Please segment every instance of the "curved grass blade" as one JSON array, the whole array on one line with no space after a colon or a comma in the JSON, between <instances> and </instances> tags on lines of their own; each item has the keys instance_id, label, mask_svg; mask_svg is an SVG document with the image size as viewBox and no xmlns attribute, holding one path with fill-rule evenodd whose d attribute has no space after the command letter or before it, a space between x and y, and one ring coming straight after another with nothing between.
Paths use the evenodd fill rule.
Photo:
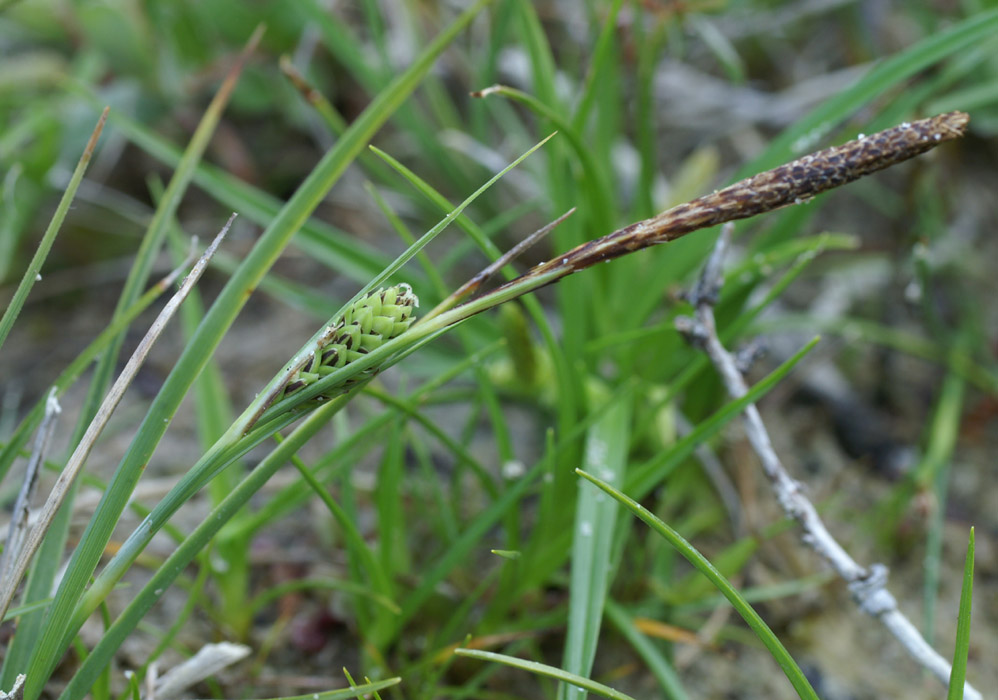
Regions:
<instances>
[{"instance_id":1,"label":"curved grass blade","mask_svg":"<svg viewBox=\"0 0 998 700\"><path fill-rule=\"evenodd\" d=\"M503 664L510 667L517 668L539 675L548 677L576 687L582 690L594 693L612 700L634 700L630 696L598 682L570 673L549 665L492 652L462 648L454 650L455 655Z\"/></svg>"},{"instance_id":2,"label":"curved grass blade","mask_svg":"<svg viewBox=\"0 0 998 700\"><path fill-rule=\"evenodd\" d=\"M593 221L593 228L597 231L611 231L614 223L611 212L617 211L609 199L614 189L608 180L605 171L599 167L591 150L569 120L547 104L532 95L508 86L495 85L472 93L473 97L487 97L491 95L499 95L522 103L540 117L547 119L561 132L565 134L585 174L584 180L587 184L585 201Z\"/></svg>"},{"instance_id":3,"label":"curved grass blade","mask_svg":"<svg viewBox=\"0 0 998 700\"><path fill-rule=\"evenodd\" d=\"M720 590L767 648L780 666L801 698L819 700L817 695L799 667L773 632L741 595L707 559L678 533L648 511L637 502L605 482L581 470L575 470L578 474L592 483L619 502L666 540L716 587Z\"/></svg>"}]
</instances>

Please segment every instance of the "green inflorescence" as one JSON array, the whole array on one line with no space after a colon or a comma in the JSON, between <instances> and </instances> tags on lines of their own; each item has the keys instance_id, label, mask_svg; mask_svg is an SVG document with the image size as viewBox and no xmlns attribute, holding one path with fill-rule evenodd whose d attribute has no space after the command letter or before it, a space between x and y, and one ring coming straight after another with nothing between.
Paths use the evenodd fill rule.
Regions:
<instances>
[{"instance_id":1,"label":"green inflorescence","mask_svg":"<svg viewBox=\"0 0 998 700\"><path fill-rule=\"evenodd\" d=\"M307 367L301 369L288 382L279 398L283 398L303 388L379 347L385 342L396 337L409 328L415 319L413 312L418 305L418 299L409 285L404 283L387 289L380 289L361 298L348 308L340 319L335 322L331 339L313 358ZM380 370L373 366L319 396L328 399L343 393L359 381L371 377Z\"/></svg>"}]
</instances>

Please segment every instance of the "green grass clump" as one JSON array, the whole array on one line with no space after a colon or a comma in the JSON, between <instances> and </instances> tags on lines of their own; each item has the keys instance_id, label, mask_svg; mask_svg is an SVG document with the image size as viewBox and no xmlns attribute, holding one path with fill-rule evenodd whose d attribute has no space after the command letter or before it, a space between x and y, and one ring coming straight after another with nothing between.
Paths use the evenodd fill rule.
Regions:
<instances>
[{"instance_id":1,"label":"green grass clump","mask_svg":"<svg viewBox=\"0 0 998 700\"><path fill-rule=\"evenodd\" d=\"M704 231L567 276L518 277L531 266L717 187L822 147L946 109L966 109L980 147L998 131L995 85L998 12L968 1L955 9L896 7L883 22L906 34L884 38L855 7L796 14L793 3L582 3L573 16L523 0L480 0L457 12L437 3L360 3L330 12L322 3L256 3L212 0L135 6L3 4L0 37L12 49L0 86L0 275L12 299L0 325L5 363L52 345L67 368L1 369L0 471L7 494L44 414L44 401L12 409L20 373L31 402L49 392L78 407L60 426L73 452L160 288L145 293L168 251L181 256L190 232L210 232L234 210L241 220L197 296L185 302L172 356L148 396L134 391L114 428L129 439L122 455L99 441L82 485L102 492L82 531L73 526L77 484L46 534L11 614L18 620L0 675L4 691L26 672L25 697L120 698L133 691L120 673L123 644L145 643L136 679L220 639L247 643L254 652L235 675L196 690L222 697L290 696L314 689L263 681L319 674L299 630L320 618L337 663L376 682L342 689L343 697L577 697L577 687L612 697L698 697L733 690L781 698L812 693L793 658L834 677L836 660L822 657L820 640L795 638L791 593L804 592L838 616L836 592L805 557L787 551L783 528L748 459L721 432L747 403L769 395L783 413L769 426L801 451L787 462L823 462L834 439L795 442L803 408L773 389L796 367L832 361L866 404L881 401L925 453L896 485L865 475L855 491L815 480L824 515L854 542L878 542L902 585L913 580L930 622L956 611L940 593L960 569L943 548L946 498L957 488L962 418L976 391L993 396L998 383L984 306L992 277L962 245L987 245L945 233L958 212L972 216L971 183L993 177L956 142L887 174L738 225L737 250L716 308L720 338L730 347L765 329L809 331L738 399L727 398L704 356L684 342L673 321L689 307L678 295L696 276L717 232ZM86 178L67 176L104 104L112 109ZM123 248L129 251L111 299L83 282ZM858 645L856 695L891 674ZM49 279L69 280L80 305L36 303ZM986 677L967 653L969 602L963 608L957 657L971 682ZM698 74L690 93L663 95L663 81L680 65ZM850 304L833 317L793 312L823 294ZM513 261L502 253L572 209L546 237ZM165 495L141 499L135 489L162 471L175 479ZM924 536L909 527L914 504L938 500ZM275 540L287 557L309 554L286 567L271 567L260 551ZM920 362L901 382L891 373L900 356ZM772 592L754 612L738 589ZM813 77L807 101L781 91ZM44 457L55 472L69 457L51 450ZM56 343L44 335L47 316L59 319ZM694 123L674 123L677 108L690 107ZM826 334L817 351L805 343L817 327ZM935 641L946 649L954 632L940 627ZM899 666L894 682L911 682L911 666ZM723 619L728 600L746 621ZM620 501L658 530L635 523ZM864 64L845 84L839 70ZM831 433L821 421L805 435ZM712 457L731 469L707 470Z\"/></svg>"}]
</instances>

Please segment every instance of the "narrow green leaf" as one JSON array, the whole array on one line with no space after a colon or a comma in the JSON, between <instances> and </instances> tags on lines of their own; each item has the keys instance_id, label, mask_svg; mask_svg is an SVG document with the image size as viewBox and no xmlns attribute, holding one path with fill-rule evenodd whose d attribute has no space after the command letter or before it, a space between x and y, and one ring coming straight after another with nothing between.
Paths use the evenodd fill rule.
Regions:
<instances>
[{"instance_id":1,"label":"narrow green leaf","mask_svg":"<svg viewBox=\"0 0 998 700\"><path fill-rule=\"evenodd\" d=\"M545 664L486 651L467 649L457 649L454 653L459 656L494 662L521 669L537 675L545 676L613 700L634 700L631 697L608 686Z\"/></svg>"},{"instance_id":2,"label":"narrow green leaf","mask_svg":"<svg viewBox=\"0 0 998 700\"><path fill-rule=\"evenodd\" d=\"M771 389L797 365L816 345L819 339L815 338L763 379L752 386L745 395L726 404L708 418L698 423L696 427L668 451L630 471L624 489L643 499L676 466L688 457L699 444L715 433L731 419L742 412L747 405L756 401Z\"/></svg>"},{"instance_id":3,"label":"narrow green leaf","mask_svg":"<svg viewBox=\"0 0 998 700\"><path fill-rule=\"evenodd\" d=\"M401 678L395 677L380 681L370 682L360 685L355 685L350 681L351 687L334 691L319 692L296 696L281 696L270 700L346 700L350 698L356 698L401 684Z\"/></svg>"},{"instance_id":4,"label":"narrow green leaf","mask_svg":"<svg viewBox=\"0 0 998 700\"><path fill-rule=\"evenodd\" d=\"M618 501L667 541L723 594L765 645L780 666L800 697L810 700L819 700L817 695L799 667L773 632L740 594L707 559L678 533L635 501L605 482L580 470L576 470L578 474L591 482Z\"/></svg>"},{"instance_id":5,"label":"narrow green leaf","mask_svg":"<svg viewBox=\"0 0 998 700\"><path fill-rule=\"evenodd\" d=\"M34 284L41 279L40 274L42 266L52 246L71 205L95 149L108 114L108 108L105 108L99 119L47 228L12 298L0 319L0 348L3 345Z\"/></svg>"},{"instance_id":6,"label":"narrow green leaf","mask_svg":"<svg viewBox=\"0 0 998 700\"><path fill-rule=\"evenodd\" d=\"M961 700L964 696L964 687L966 675L966 668L969 654L974 565L975 553L975 529L971 526L969 535L958 617L957 631L953 661L947 696L947 700Z\"/></svg>"},{"instance_id":7,"label":"narrow green leaf","mask_svg":"<svg viewBox=\"0 0 998 700\"><path fill-rule=\"evenodd\" d=\"M103 669L111 663L119 647L176 578L229 520L236 514L276 471L327 423L329 419L347 403L350 395L345 394L325 404L311 414L279 445L253 469L239 485L201 522L160 567L150 580L132 600L84 661L60 696L60 700L80 700Z\"/></svg>"},{"instance_id":8,"label":"narrow green leaf","mask_svg":"<svg viewBox=\"0 0 998 700\"><path fill-rule=\"evenodd\" d=\"M519 560L523 554L518 550L508 550L492 549L491 552L496 555L508 560L513 561Z\"/></svg>"}]
</instances>

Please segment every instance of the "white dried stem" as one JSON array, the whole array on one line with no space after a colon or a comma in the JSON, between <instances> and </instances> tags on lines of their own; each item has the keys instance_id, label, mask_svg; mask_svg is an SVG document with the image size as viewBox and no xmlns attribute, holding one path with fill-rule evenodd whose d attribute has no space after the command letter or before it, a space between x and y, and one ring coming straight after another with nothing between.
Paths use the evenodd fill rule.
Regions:
<instances>
[{"instance_id":1,"label":"white dried stem","mask_svg":"<svg viewBox=\"0 0 998 700\"><path fill-rule=\"evenodd\" d=\"M18 586L60 507L68 494L72 483L80 472L94 445L158 337L205 270L211 258L228 231L235 217L234 213L188 274L180 288L164 307L114 383L60 475L41 510L37 524L26 534L24 546L12 561L11 571L0 582L0 619L6 614Z\"/></svg>"},{"instance_id":2,"label":"white dried stem","mask_svg":"<svg viewBox=\"0 0 998 700\"><path fill-rule=\"evenodd\" d=\"M886 587L887 568L879 563L866 568L857 563L835 539L821 520L814 506L806 496L800 483L793 479L776 454L765 426L755 405L750 403L745 409L743 417L746 434L759 459L782 511L802 528L802 541L828 563L845 582L858 606L865 612L878 619L901 643L915 661L947 685L952 669L949 662L931 647L914 626L898 609L896 600ZM712 304L722 281L720 261L730 240L732 224L726 224L691 300L696 310L696 319L686 319L677 324L692 342L705 351L721 377L729 394L736 399L744 396L748 390L735 356L724 347L717 334ZM981 700L982 695L967 682L963 693L966 700Z\"/></svg>"},{"instance_id":3,"label":"white dried stem","mask_svg":"<svg viewBox=\"0 0 998 700\"><path fill-rule=\"evenodd\" d=\"M0 691L0 700L22 700L24 696L24 686L26 678L25 674L18 674L15 679L13 686L9 692Z\"/></svg>"},{"instance_id":4,"label":"white dried stem","mask_svg":"<svg viewBox=\"0 0 998 700\"><path fill-rule=\"evenodd\" d=\"M13 509L8 531L7 541L0 559L0 580L5 580L8 576L8 566L13 562L21 548L28 526L30 501L36 490L38 475L53 434L57 416L62 412L53 387L46 401L46 409L41 423L36 434L36 440L26 470L24 478Z\"/></svg>"},{"instance_id":5,"label":"white dried stem","mask_svg":"<svg viewBox=\"0 0 998 700\"><path fill-rule=\"evenodd\" d=\"M156 680L154 690L146 696L144 700L170 700L182 694L192 686L216 674L220 671L246 658L252 650L245 645L222 642L205 645L193 656L160 677Z\"/></svg>"}]
</instances>

